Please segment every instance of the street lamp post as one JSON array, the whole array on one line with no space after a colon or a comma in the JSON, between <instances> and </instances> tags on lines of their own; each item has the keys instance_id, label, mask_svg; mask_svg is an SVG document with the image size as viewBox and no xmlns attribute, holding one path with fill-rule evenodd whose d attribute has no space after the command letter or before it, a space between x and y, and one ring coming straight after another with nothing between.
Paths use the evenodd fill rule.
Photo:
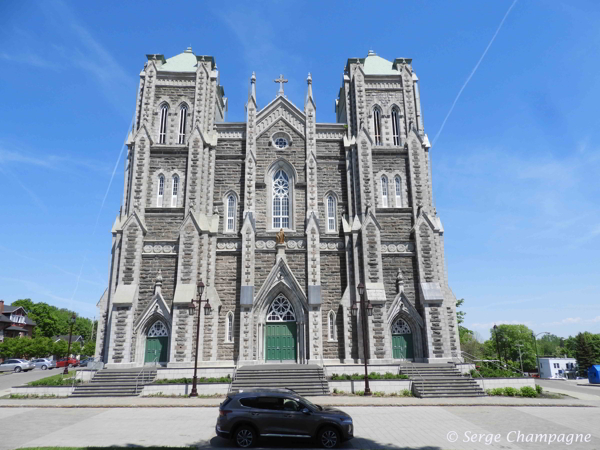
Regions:
<instances>
[{"instance_id":1,"label":"street lamp post","mask_svg":"<svg viewBox=\"0 0 600 450\"><path fill-rule=\"evenodd\" d=\"M517 347L519 352L519 357L521 369L521 373L523 373L523 364L522 360L521 347L523 347L523 344L516 344Z\"/></svg>"},{"instance_id":2,"label":"street lamp post","mask_svg":"<svg viewBox=\"0 0 600 450\"><path fill-rule=\"evenodd\" d=\"M211 306L208 299L202 301L202 296L205 286L203 282L199 281L197 285L197 300L192 299L188 306L190 315L194 316L196 308L196 302L198 305L198 311L196 333L196 345L194 370L192 390L189 397L198 397L197 388L197 367L199 348L199 332L200 328L201 306L203 302L207 303L204 307L205 315L209 315L211 311Z\"/></svg>"},{"instance_id":3,"label":"street lamp post","mask_svg":"<svg viewBox=\"0 0 600 450\"><path fill-rule=\"evenodd\" d=\"M496 343L498 357L501 362L500 348L499 347L498 336L497 325L494 325L493 327Z\"/></svg>"},{"instance_id":4,"label":"street lamp post","mask_svg":"<svg viewBox=\"0 0 600 450\"><path fill-rule=\"evenodd\" d=\"M361 319L363 339L363 354L365 373L365 388L364 395L368 396L372 395L369 385L368 376L368 366L367 362L368 350L368 324L366 316L372 316L373 312L373 307L369 300L367 305L365 302L364 295L365 287L363 283L360 283L357 287L360 298L361 312ZM351 310L354 317L356 317L358 310L357 301L352 306Z\"/></svg>"},{"instance_id":5,"label":"street lamp post","mask_svg":"<svg viewBox=\"0 0 600 450\"><path fill-rule=\"evenodd\" d=\"M76 315L77 314L73 313L70 319L70 329L68 345L67 358L66 356L65 367L63 373L64 375L68 375L69 359L70 355L71 343L73 327L76 321Z\"/></svg>"}]
</instances>

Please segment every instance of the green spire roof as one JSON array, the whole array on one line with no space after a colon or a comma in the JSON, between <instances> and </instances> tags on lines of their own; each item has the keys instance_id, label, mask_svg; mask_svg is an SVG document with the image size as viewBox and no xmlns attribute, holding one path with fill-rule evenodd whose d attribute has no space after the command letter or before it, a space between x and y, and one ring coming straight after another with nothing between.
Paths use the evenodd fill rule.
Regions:
<instances>
[{"instance_id":1,"label":"green spire roof","mask_svg":"<svg viewBox=\"0 0 600 450\"><path fill-rule=\"evenodd\" d=\"M173 57L166 59L166 61L159 69L160 71L179 72L196 72L197 61L196 56L193 52L191 47L188 47L184 52L177 55Z\"/></svg>"},{"instance_id":2,"label":"green spire roof","mask_svg":"<svg viewBox=\"0 0 600 450\"><path fill-rule=\"evenodd\" d=\"M393 62L387 60L377 55L374 51L370 50L367 56L364 60L364 71L366 75L398 75L399 71L393 68Z\"/></svg>"}]
</instances>

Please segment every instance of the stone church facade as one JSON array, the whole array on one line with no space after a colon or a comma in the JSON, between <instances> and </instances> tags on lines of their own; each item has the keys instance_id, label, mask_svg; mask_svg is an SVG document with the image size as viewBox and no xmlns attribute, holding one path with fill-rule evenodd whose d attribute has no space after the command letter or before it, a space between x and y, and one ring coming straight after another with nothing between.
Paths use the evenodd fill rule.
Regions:
<instances>
[{"instance_id":1,"label":"stone church facade","mask_svg":"<svg viewBox=\"0 0 600 450\"><path fill-rule=\"evenodd\" d=\"M443 228L433 203L428 138L424 132L418 81L409 59L386 60L371 52L365 58L348 59L335 108L337 123L318 123L310 73L305 104L300 109L285 97L281 76L279 92L269 104L259 109L256 99L256 77L252 75L244 123L224 122L227 103L213 57L196 55L190 49L167 60L160 54L150 55L141 73L134 126L128 138L122 209L112 228L112 252L109 286L99 305L101 315L96 354L110 367L132 367L155 361L169 367L191 367L197 351L200 366L257 364L272 361L327 364L349 364L363 361L363 339L367 339L368 359L371 363L392 364L404 360L445 363L461 356L454 296L448 284L444 260ZM206 285L203 297L210 301L211 313L200 312L198 349L196 343L197 314L191 314L189 306L200 280ZM373 314L368 317L368 333L363 336L360 312L353 316L351 307L361 299L356 288L361 283L365 285L364 301L371 303ZM284 233L283 243L277 243L277 232Z\"/></svg>"}]
</instances>

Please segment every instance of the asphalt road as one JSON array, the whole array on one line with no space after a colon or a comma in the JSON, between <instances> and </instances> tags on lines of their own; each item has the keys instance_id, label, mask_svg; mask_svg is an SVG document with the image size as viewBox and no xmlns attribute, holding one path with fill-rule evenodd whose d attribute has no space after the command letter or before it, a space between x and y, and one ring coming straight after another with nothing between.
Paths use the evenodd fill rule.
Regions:
<instances>
[{"instance_id":1,"label":"asphalt road","mask_svg":"<svg viewBox=\"0 0 600 450\"><path fill-rule=\"evenodd\" d=\"M0 373L0 391L6 390L14 386L22 385L26 383L60 373L64 368L58 368L46 370L42 370L37 368L27 372L16 373L12 372L7 374L3 373Z\"/></svg>"},{"instance_id":2,"label":"asphalt road","mask_svg":"<svg viewBox=\"0 0 600 450\"><path fill-rule=\"evenodd\" d=\"M563 407L423 406L401 407L341 407L354 418L355 439L343 444L342 448L376 449L467 450L497 449L527 450L542 449L595 450L600 447L600 407ZM194 445L201 449L230 448L231 442L215 436L215 424L218 413L218 407L164 408L0 408L0 422L3 430L0 440L0 450L8 450L20 447L75 446L182 446ZM259 448L312 448L310 442L302 443L298 438L285 441L266 441L259 443ZM553 439L553 443L528 441L537 435L548 440Z\"/></svg>"},{"instance_id":3,"label":"asphalt road","mask_svg":"<svg viewBox=\"0 0 600 450\"><path fill-rule=\"evenodd\" d=\"M540 385L544 388L553 389L588 395L592 395L600 397L600 386L590 386L584 385L579 387L577 383L581 384L585 382L585 380L558 380L536 379L536 384Z\"/></svg>"}]
</instances>

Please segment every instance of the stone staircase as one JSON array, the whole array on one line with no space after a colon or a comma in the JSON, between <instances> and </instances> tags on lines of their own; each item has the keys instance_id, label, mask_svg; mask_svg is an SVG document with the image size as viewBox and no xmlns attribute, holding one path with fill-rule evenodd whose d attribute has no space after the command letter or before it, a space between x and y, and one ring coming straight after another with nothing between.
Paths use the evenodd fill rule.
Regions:
<instances>
[{"instance_id":1,"label":"stone staircase","mask_svg":"<svg viewBox=\"0 0 600 450\"><path fill-rule=\"evenodd\" d=\"M114 397L139 396L143 389L143 385L152 383L156 376L156 368L146 368L140 375L141 368L133 369L106 369L98 371L89 383L77 385L70 397Z\"/></svg>"},{"instance_id":2,"label":"stone staircase","mask_svg":"<svg viewBox=\"0 0 600 450\"><path fill-rule=\"evenodd\" d=\"M463 376L454 364L404 363L400 365L400 373L407 375L413 382L413 391L415 396L424 398L463 397L477 397L486 395L483 390L471 376Z\"/></svg>"},{"instance_id":3,"label":"stone staircase","mask_svg":"<svg viewBox=\"0 0 600 450\"><path fill-rule=\"evenodd\" d=\"M240 390L252 388L284 388L291 389L300 395L306 396L329 395L329 387L323 371L322 367L311 364L262 364L258 365L245 366L238 369L231 386L231 390Z\"/></svg>"}]
</instances>

